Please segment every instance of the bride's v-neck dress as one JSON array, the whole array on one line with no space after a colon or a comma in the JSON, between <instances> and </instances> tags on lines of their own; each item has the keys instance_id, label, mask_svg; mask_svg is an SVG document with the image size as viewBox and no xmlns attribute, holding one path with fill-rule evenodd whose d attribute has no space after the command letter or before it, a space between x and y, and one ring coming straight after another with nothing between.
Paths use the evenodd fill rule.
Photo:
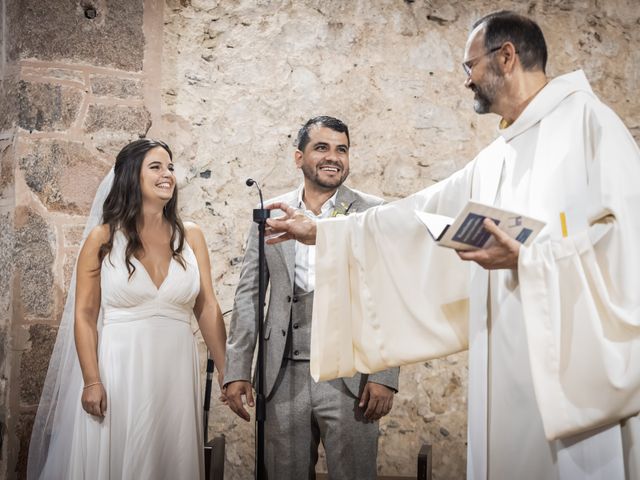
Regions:
<instances>
[{"instance_id":1,"label":"bride's v-neck dress","mask_svg":"<svg viewBox=\"0 0 640 480\"><path fill-rule=\"evenodd\" d=\"M87 414L79 404L71 457L71 478L92 480L123 479L181 480L202 479L204 475L201 405L197 351L189 319L200 287L199 272L194 253L186 242L182 254L186 264L185 269L173 258L170 263L167 276L158 289L139 260L131 259L136 268L130 279L125 263L126 240L122 232L116 232L112 252L102 263L101 282L103 326L99 334L98 354L101 378L107 393L107 412L103 420Z\"/></svg>"}]
</instances>

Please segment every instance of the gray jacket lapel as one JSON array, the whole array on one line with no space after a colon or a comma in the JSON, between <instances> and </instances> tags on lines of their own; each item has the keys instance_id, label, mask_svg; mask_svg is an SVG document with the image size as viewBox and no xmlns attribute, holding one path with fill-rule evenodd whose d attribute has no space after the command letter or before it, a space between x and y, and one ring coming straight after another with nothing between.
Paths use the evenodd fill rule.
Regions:
<instances>
[{"instance_id":1,"label":"gray jacket lapel","mask_svg":"<svg viewBox=\"0 0 640 480\"><path fill-rule=\"evenodd\" d=\"M291 240L277 245L280 254L284 262L288 274L292 284L295 279L295 241Z\"/></svg>"},{"instance_id":2,"label":"gray jacket lapel","mask_svg":"<svg viewBox=\"0 0 640 480\"><path fill-rule=\"evenodd\" d=\"M348 213L353 213L364 210L362 200L352 190L342 184L338 189L336 197L336 203L335 208L340 212L345 212L348 208ZM295 241L288 241L274 246L275 250L279 253L285 266L292 285L295 280ZM289 197L282 200L294 208L298 208L298 192L297 190L290 193Z\"/></svg>"},{"instance_id":3,"label":"gray jacket lapel","mask_svg":"<svg viewBox=\"0 0 640 480\"><path fill-rule=\"evenodd\" d=\"M274 247L281 256L292 285L293 285L295 278L295 241L291 240L275 245ZM297 191L293 191L291 197L285 200L291 207L297 208Z\"/></svg>"},{"instance_id":4,"label":"gray jacket lapel","mask_svg":"<svg viewBox=\"0 0 640 480\"><path fill-rule=\"evenodd\" d=\"M362 209L362 206L359 197L350 189L344 185L341 185L338 189L336 197L335 209L340 213L345 213L345 212L349 214L354 213Z\"/></svg>"}]
</instances>

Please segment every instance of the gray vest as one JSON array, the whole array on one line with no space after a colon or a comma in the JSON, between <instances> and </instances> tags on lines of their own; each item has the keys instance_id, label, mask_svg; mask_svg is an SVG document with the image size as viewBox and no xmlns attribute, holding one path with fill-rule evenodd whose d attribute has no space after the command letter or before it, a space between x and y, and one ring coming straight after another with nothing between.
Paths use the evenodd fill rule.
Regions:
<instances>
[{"instance_id":1,"label":"gray vest","mask_svg":"<svg viewBox=\"0 0 640 480\"><path fill-rule=\"evenodd\" d=\"M291 299L291 313L287 343L285 350L285 358L295 360L310 360L310 341L312 312L314 292L304 292L295 287L294 294Z\"/></svg>"}]
</instances>

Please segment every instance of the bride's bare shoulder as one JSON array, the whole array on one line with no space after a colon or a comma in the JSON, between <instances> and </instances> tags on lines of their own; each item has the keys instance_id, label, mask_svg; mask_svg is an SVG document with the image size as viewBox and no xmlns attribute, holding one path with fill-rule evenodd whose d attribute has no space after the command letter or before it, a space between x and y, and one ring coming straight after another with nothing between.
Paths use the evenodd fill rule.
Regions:
<instances>
[{"instance_id":1,"label":"bride's bare shoulder","mask_svg":"<svg viewBox=\"0 0 640 480\"><path fill-rule=\"evenodd\" d=\"M191 245L193 241L199 240L203 235L202 230L196 223L189 221L183 223L185 230L185 236L187 240Z\"/></svg>"},{"instance_id":2,"label":"bride's bare shoulder","mask_svg":"<svg viewBox=\"0 0 640 480\"><path fill-rule=\"evenodd\" d=\"M203 231L196 223L190 222L184 222L185 232L185 240L196 254L197 258L201 253L201 252L206 251L207 247L206 242Z\"/></svg>"},{"instance_id":3,"label":"bride's bare shoulder","mask_svg":"<svg viewBox=\"0 0 640 480\"><path fill-rule=\"evenodd\" d=\"M89 233L85 241L85 245L99 248L100 246L108 241L110 233L108 224L102 224L93 228Z\"/></svg>"}]
</instances>

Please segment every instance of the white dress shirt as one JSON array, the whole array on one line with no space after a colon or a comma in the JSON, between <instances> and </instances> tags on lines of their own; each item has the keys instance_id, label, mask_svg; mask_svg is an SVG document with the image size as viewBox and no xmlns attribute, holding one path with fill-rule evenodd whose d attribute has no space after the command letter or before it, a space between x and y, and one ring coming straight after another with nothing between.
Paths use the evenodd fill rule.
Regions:
<instances>
[{"instance_id":1,"label":"white dress shirt","mask_svg":"<svg viewBox=\"0 0 640 480\"><path fill-rule=\"evenodd\" d=\"M307 292L312 292L315 288L315 245L308 245L295 241L295 283L297 287ZM337 192L322 205L320 214L316 215L313 211L307 209L303 201L304 185L301 185L298 190L298 197L297 208L301 208L304 214L313 219L317 219L328 218L334 210Z\"/></svg>"}]
</instances>

